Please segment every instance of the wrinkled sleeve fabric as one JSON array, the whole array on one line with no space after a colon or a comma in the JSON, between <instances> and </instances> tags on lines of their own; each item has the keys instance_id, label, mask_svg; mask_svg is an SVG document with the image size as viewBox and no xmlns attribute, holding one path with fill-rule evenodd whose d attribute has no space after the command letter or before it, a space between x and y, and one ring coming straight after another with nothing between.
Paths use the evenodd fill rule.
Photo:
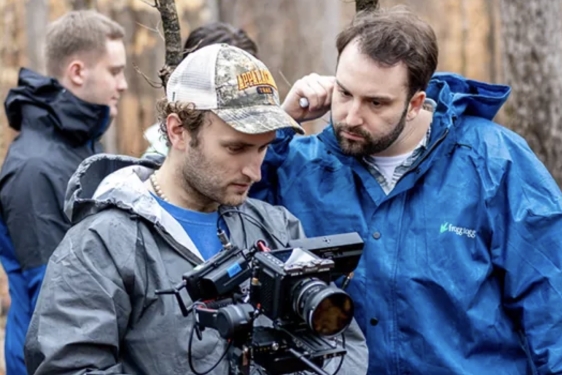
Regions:
<instances>
[{"instance_id":1,"label":"wrinkled sleeve fabric","mask_svg":"<svg viewBox=\"0 0 562 375\"><path fill-rule=\"evenodd\" d=\"M48 167L43 161L33 158L26 161L3 186L1 194L3 212L8 230L16 252L16 257L23 270L46 264L51 254L61 241L70 226L70 222L63 212L63 202L68 178L59 174Z\"/></svg>"},{"instance_id":2,"label":"wrinkled sleeve fabric","mask_svg":"<svg viewBox=\"0 0 562 375\"><path fill-rule=\"evenodd\" d=\"M490 220L493 224L493 231L491 241L491 254L494 265L503 277L503 306L513 319L516 329L520 330L526 338L530 355L539 374L562 374L562 281L562 193L544 166L535 156L523 140L510 145L510 160L489 163L492 170L487 176L498 176L495 181L497 187L492 198L487 203Z\"/></svg>"},{"instance_id":3,"label":"wrinkled sleeve fabric","mask_svg":"<svg viewBox=\"0 0 562 375\"><path fill-rule=\"evenodd\" d=\"M298 218L297 218L285 208L279 205L279 207L282 211L284 218L284 224L287 231L288 231L290 240L300 239L303 238L307 238L304 230L302 224Z\"/></svg>"},{"instance_id":4,"label":"wrinkled sleeve fabric","mask_svg":"<svg viewBox=\"0 0 562 375\"><path fill-rule=\"evenodd\" d=\"M37 299L43 278L46 264L50 256L64 236L70 225L63 211L63 201L67 182L65 177L52 170L41 160L31 158L7 180L2 189L1 196L3 213L10 236L14 247L16 260L21 268L28 294L25 298L29 298L33 310Z\"/></svg>"},{"instance_id":5,"label":"wrinkled sleeve fabric","mask_svg":"<svg viewBox=\"0 0 562 375\"><path fill-rule=\"evenodd\" d=\"M131 307L129 298L118 271L102 240L96 232L88 228L88 221L84 221L70 230L49 261L44 282L26 339L25 358L29 374L41 375L45 374L74 375L124 374L119 359L119 344L124 336Z\"/></svg>"}]
</instances>

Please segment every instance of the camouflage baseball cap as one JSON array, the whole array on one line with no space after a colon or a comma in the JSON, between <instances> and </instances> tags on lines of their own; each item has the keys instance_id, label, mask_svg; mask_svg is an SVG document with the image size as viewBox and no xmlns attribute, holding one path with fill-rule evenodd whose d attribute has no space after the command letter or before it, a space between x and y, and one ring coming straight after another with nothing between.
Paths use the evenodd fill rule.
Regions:
<instances>
[{"instance_id":1,"label":"camouflage baseball cap","mask_svg":"<svg viewBox=\"0 0 562 375\"><path fill-rule=\"evenodd\" d=\"M243 50L226 44L212 44L189 54L178 66L171 75L167 85L167 100L173 102L177 101L193 103L197 109L211 111L236 130L248 134L258 134L285 128L292 128L300 134L304 134L304 129L281 108L277 88L271 73L262 62Z\"/></svg>"}]
</instances>

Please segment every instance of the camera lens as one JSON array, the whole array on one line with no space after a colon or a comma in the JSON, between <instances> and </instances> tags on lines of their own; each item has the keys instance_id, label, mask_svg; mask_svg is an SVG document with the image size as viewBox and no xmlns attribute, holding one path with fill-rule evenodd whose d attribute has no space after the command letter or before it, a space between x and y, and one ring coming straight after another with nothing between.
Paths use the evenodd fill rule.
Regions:
<instances>
[{"instance_id":1,"label":"camera lens","mask_svg":"<svg viewBox=\"0 0 562 375\"><path fill-rule=\"evenodd\" d=\"M216 329L223 338L227 339L231 338L240 333L245 334L251 329L253 321L253 314L254 308L249 304L238 304L236 305L231 305L223 307L218 310L215 322L216 324Z\"/></svg>"},{"instance_id":2,"label":"camera lens","mask_svg":"<svg viewBox=\"0 0 562 375\"><path fill-rule=\"evenodd\" d=\"M353 317L354 309L353 301L348 294L341 290L328 285L324 282L316 278L307 278L299 281L293 288L292 295L293 309L306 323L311 330L320 335L329 337L337 335L344 331L349 325Z\"/></svg>"}]
</instances>

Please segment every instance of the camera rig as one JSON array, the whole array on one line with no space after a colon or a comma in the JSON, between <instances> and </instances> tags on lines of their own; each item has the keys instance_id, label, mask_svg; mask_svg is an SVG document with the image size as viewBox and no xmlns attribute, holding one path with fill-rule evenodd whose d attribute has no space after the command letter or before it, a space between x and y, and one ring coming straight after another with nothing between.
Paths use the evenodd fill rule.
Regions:
<instances>
[{"instance_id":1,"label":"camera rig","mask_svg":"<svg viewBox=\"0 0 562 375\"><path fill-rule=\"evenodd\" d=\"M229 343L225 352L213 367L204 372L196 371L190 358L190 369L197 375L208 374L227 356L231 373L248 375L252 371L277 375L308 370L324 375L328 373L322 368L328 358L341 357L340 367L346 352L342 333L347 329L353 317L354 307L351 298L342 290L332 286L332 282L345 277L344 285L350 280L362 254L364 244L357 232L289 241L288 248L271 250L264 241L258 241L248 249L241 249L229 243L225 233L219 230L218 234L224 248L213 257L182 276L182 281L172 289L157 291L157 294L175 294L183 316L194 314L194 324L189 341L190 352L194 333L201 339L203 330L207 328L215 329ZM188 308L185 304L179 292L185 288L193 302Z\"/></svg>"}]
</instances>

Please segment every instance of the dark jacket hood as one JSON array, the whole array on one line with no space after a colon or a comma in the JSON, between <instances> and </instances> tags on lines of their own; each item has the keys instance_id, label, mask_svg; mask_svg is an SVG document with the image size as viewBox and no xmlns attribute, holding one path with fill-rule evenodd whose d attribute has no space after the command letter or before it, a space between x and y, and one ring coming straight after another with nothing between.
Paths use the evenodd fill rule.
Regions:
<instances>
[{"instance_id":1,"label":"dark jacket hood","mask_svg":"<svg viewBox=\"0 0 562 375\"><path fill-rule=\"evenodd\" d=\"M21 68L18 80L18 86L10 90L4 104L10 127L17 131L22 131L22 124L34 124L36 121L24 121L24 119L38 117L46 114L55 129L77 144L82 144L88 141L99 139L110 125L109 106L94 104L83 101L62 86L56 79L44 76L25 68ZM42 127L46 124L41 121Z\"/></svg>"}]
</instances>

